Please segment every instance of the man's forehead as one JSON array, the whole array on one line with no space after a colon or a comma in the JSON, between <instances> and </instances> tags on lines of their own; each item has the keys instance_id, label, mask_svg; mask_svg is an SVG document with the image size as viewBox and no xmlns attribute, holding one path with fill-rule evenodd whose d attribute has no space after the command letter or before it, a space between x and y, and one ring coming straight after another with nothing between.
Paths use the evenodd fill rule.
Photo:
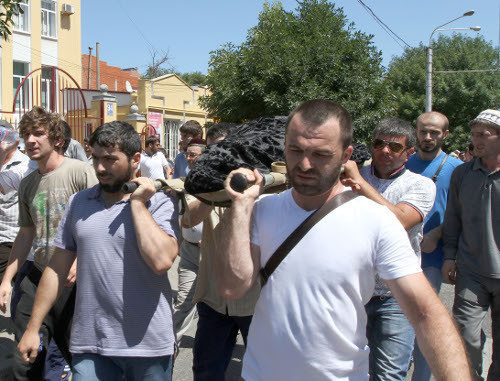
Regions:
<instances>
[{"instance_id":1,"label":"man's forehead","mask_svg":"<svg viewBox=\"0 0 500 381\"><path fill-rule=\"evenodd\" d=\"M417 128L436 128L443 129L445 126L445 120L438 114L425 114L420 116L417 120Z\"/></svg>"},{"instance_id":2,"label":"man's forehead","mask_svg":"<svg viewBox=\"0 0 500 381\"><path fill-rule=\"evenodd\" d=\"M406 140L406 137L403 135L396 135L384 133L378 133L375 137L375 139L380 139L388 141L401 142L404 144Z\"/></svg>"},{"instance_id":3,"label":"man's forehead","mask_svg":"<svg viewBox=\"0 0 500 381\"><path fill-rule=\"evenodd\" d=\"M498 129L488 124L479 122L477 122L471 127L471 131L481 132L484 131L489 131L498 134L500 134L500 128L498 128Z\"/></svg>"},{"instance_id":4,"label":"man's forehead","mask_svg":"<svg viewBox=\"0 0 500 381\"><path fill-rule=\"evenodd\" d=\"M202 148L202 147L197 145L193 145L188 147L187 146L187 151L201 152Z\"/></svg>"},{"instance_id":5,"label":"man's forehead","mask_svg":"<svg viewBox=\"0 0 500 381\"><path fill-rule=\"evenodd\" d=\"M47 129L42 126L39 126L35 127L30 127L26 132L26 134L41 133L47 133Z\"/></svg>"},{"instance_id":6,"label":"man's forehead","mask_svg":"<svg viewBox=\"0 0 500 381\"><path fill-rule=\"evenodd\" d=\"M96 143L94 143L92 147L94 152L94 153L98 153L101 155L116 155L119 153L123 153L123 151L121 151L117 145L109 146L102 146Z\"/></svg>"}]
</instances>

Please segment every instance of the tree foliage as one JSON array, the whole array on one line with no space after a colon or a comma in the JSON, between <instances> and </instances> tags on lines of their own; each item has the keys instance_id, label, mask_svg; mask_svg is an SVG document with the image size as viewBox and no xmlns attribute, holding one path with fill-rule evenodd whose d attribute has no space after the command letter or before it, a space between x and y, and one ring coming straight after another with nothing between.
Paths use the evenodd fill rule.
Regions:
<instances>
[{"instance_id":1,"label":"tree foliage","mask_svg":"<svg viewBox=\"0 0 500 381\"><path fill-rule=\"evenodd\" d=\"M10 34L12 34L11 29L13 25L13 19L14 15L22 14L24 13L20 5L21 0L0 0L1 11L0 12L0 37L5 40L8 40Z\"/></svg>"},{"instance_id":2,"label":"tree foliage","mask_svg":"<svg viewBox=\"0 0 500 381\"><path fill-rule=\"evenodd\" d=\"M450 121L450 129L451 133L445 143L446 150L463 149L469 136L468 123L484 109L500 106L500 71L498 71L498 52L490 42L485 41L483 37L474 38L458 34L450 36L440 36L433 44L433 71L485 70L497 68L497 71L485 72L453 73L441 74L437 73L433 74L433 110L438 111L447 116ZM396 112L397 116L413 122L425 109L426 52L422 43L419 47L406 49L403 55L392 60L388 68L387 78L395 98Z\"/></svg>"},{"instance_id":3,"label":"tree foliage","mask_svg":"<svg viewBox=\"0 0 500 381\"><path fill-rule=\"evenodd\" d=\"M178 73L179 76L187 83L192 86L196 85L205 86L207 83L206 75L198 71L193 71L195 72Z\"/></svg>"},{"instance_id":4,"label":"tree foliage","mask_svg":"<svg viewBox=\"0 0 500 381\"><path fill-rule=\"evenodd\" d=\"M201 100L201 104L217 119L226 121L239 122L266 115L287 115L298 103L315 98L324 98L333 100L345 107L354 117L357 139L367 139L374 124L390 111L387 105L387 87L382 78L381 53L373 46L372 37L356 29L353 23L349 23L342 10L326 0L302 0L295 11L285 11L280 3L265 3L256 26L249 30L245 41L240 45L228 43L211 53L207 82L212 94Z\"/></svg>"}]
</instances>

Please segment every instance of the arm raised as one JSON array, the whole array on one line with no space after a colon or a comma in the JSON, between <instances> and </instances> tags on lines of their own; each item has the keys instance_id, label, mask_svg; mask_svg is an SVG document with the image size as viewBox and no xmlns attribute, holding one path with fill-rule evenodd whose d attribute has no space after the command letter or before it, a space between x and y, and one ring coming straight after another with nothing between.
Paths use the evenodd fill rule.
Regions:
<instances>
[{"instance_id":1,"label":"arm raised","mask_svg":"<svg viewBox=\"0 0 500 381\"><path fill-rule=\"evenodd\" d=\"M255 201L260 194L262 186L262 177L257 170L239 169L229 175L224 184L226 190L232 201L232 205L228 212L224 215L221 241L216 259L216 276L218 289L222 296L229 299L238 299L244 296L256 281L260 268L260 248L250 243L250 234L252 214ZM243 173L249 182L256 182L242 193L234 191L229 185L232 177L236 173Z\"/></svg>"},{"instance_id":2,"label":"arm raised","mask_svg":"<svg viewBox=\"0 0 500 381\"><path fill-rule=\"evenodd\" d=\"M178 244L176 239L168 234L159 227L145 204L156 192L153 180L142 177L133 180L140 186L131 194L130 199L133 221L136 234L137 242L141 256L149 267L157 274L164 274L170 269L178 253Z\"/></svg>"}]
</instances>

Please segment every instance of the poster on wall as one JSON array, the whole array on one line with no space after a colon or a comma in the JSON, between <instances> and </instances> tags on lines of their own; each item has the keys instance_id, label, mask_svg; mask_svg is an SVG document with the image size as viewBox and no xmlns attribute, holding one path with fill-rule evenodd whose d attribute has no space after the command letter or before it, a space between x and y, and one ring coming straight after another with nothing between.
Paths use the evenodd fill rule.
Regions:
<instances>
[{"instance_id":1,"label":"poster on wall","mask_svg":"<svg viewBox=\"0 0 500 381\"><path fill-rule=\"evenodd\" d=\"M160 137L163 136L163 117L161 112L152 111L148 111L148 124L154 127L156 131L156 134L160 136Z\"/></svg>"}]
</instances>

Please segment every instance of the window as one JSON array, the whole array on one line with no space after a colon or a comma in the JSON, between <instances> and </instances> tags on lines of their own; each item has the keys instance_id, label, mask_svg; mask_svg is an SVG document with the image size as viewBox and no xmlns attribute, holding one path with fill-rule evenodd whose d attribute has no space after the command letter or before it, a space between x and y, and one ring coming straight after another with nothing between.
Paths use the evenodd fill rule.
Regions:
<instances>
[{"instance_id":1,"label":"window","mask_svg":"<svg viewBox=\"0 0 500 381\"><path fill-rule=\"evenodd\" d=\"M41 10L42 32L42 36L53 37L57 37L56 32L56 7L57 5L55 1L47 0L41 0Z\"/></svg>"},{"instance_id":2,"label":"window","mask_svg":"<svg viewBox=\"0 0 500 381\"><path fill-rule=\"evenodd\" d=\"M53 85L53 79L54 69L42 68L41 73L41 106L46 109L50 111L52 104L55 101L51 98L54 96L53 90L54 92Z\"/></svg>"},{"instance_id":3,"label":"window","mask_svg":"<svg viewBox=\"0 0 500 381\"><path fill-rule=\"evenodd\" d=\"M13 15L13 24L14 30L26 32L29 32L29 7L28 0L21 0L19 4L23 12L22 14L17 15Z\"/></svg>"},{"instance_id":4,"label":"window","mask_svg":"<svg viewBox=\"0 0 500 381\"><path fill-rule=\"evenodd\" d=\"M29 72L29 64L24 62L14 61L13 64L13 94L15 95L18 88L21 83L26 76ZM18 93L16 100L16 109L22 108L26 108L29 104L29 98L27 83L25 83Z\"/></svg>"}]
</instances>

